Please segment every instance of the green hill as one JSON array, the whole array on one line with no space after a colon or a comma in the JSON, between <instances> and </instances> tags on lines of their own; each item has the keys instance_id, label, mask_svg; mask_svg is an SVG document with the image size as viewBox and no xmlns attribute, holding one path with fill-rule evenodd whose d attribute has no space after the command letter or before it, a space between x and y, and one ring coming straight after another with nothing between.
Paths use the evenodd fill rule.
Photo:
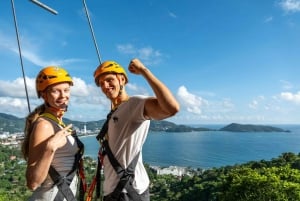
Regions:
<instances>
[{"instance_id":1,"label":"green hill","mask_svg":"<svg viewBox=\"0 0 300 201\"><path fill-rule=\"evenodd\" d=\"M12 115L7 114L3 113L0 113L0 133L3 132L15 133L18 132L23 132L24 127L25 123L24 118L19 118Z\"/></svg>"},{"instance_id":2,"label":"green hill","mask_svg":"<svg viewBox=\"0 0 300 201\"><path fill-rule=\"evenodd\" d=\"M23 132L25 124L25 118L19 118L12 115L9 115L4 113L0 113L0 133L3 132L15 133L18 132ZM63 119L63 120L65 124L73 124L73 126L78 128L82 130L85 124L87 130L95 131L96 132L100 130L105 121L105 119L100 120L96 121L91 121L85 122L77 121L66 118ZM179 126L174 123L167 121L160 121L152 120L150 126L150 130L153 131L165 131L172 130L173 132L180 131L180 126ZM189 129L189 131L191 130L193 129Z\"/></svg>"},{"instance_id":3,"label":"green hill","mask_svg":"<svg viewBox=\"0 0 300 201\"><path fill-rule=\"evenodd\" d=\"M265 125L241 124L233 123L226 126L218 130L209 128L197 127L197 128L185 125L178 125L174 123L167 121L163 120L161 121L151 120L150 131L155 131L162 132L160 131L171 132L182 132L205 131L219 131L242 132L291 132L277 127ZM8 132L10 133L23 132L25 124L25 118L19 118L15 116L6 114L4 113L0 113L0 132ZM73 126L79 129L83 129L86 125L86 129L94 132L98 132L101 128L105 121L105 119L94 121L83 122L79 121L71 120L67 118L64 118L64 122L67 124L73 124Z\"/></svg>"}]
</instances>

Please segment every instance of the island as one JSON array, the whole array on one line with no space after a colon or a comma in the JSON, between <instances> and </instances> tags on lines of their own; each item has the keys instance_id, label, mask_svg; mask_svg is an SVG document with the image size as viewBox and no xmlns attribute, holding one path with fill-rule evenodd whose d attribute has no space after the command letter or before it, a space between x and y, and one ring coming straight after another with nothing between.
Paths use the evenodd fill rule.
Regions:
<instances>
[{"instance_id":1,"label":"island","mask_svg":"<svg viewBox=\"0 0 300 201\"><path fill-rule=\"evenodd\" d=\"M220 131L240 132L290 132L289 130L285 130L277 127L265 125L261 125L245 124L232 123L220 129Z\"/></svg>"}]
</instances>

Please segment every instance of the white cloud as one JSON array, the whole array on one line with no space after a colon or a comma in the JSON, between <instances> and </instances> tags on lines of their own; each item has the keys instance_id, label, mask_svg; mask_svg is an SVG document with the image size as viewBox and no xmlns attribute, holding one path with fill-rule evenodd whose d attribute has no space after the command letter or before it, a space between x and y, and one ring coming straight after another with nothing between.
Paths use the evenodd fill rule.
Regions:
<instances>
[{"instance_id":1,"label":"white cloud","mask_svg":"<svg viewBox=\"0 0 300 201\"><path fill-rule=\"evenodd\" d=\"M289 13L290 12L299 12L300 10L300 0L281 0L279 3L279 4L284 11Z\"/></svg>"},{"instance_id":2,"label":"white cloud","mask_svg":"<svg viewBox=\"0 0 300 201\"><path fill-rule=\"evenodd\" d=\"M22 59L25 60L29 61L29 62L38 66L42 66L57 65L64 66L75 62L82 61L82 59L73 58L61 59L54 59L50 60L44 59L42 55L40 55L44 52L45 54L45 48L43 47L40 48L39 44L37 42L30 39L30 36L26 37L22 37L21 42L21 51ZM16 43L16 39L8 35L1 32L0 33L0 48L12 52L17 55L19 55L19 50Z\"/></svg>"},{"instance_id":3,"label":"white cloud","mask_svg":"<svg viewBox=\"0 0 300 201\"><path fill-rule=\"evenodd\" d=\"M26 96L24 84L24 79L22 78L18 78L12 81L6 81L0 80L0 97L6 97L19 98L23 98ZM26 78L25 77L26 83L28 94L31 97L36 97L35 86L35 80L27 77Z\"/></svg>"},{"instance_id":4,"label":"white cloud","mask_svg":"<svg viewBox=\"0 0 300 201\"><path fill-rule=\"evenodd\" d=\"M274 17L270 16L264 19L264 23L268 23L272 21L274 19L272 18Z\"/></svg>"},{"instance_id":5,"label":"white cloud","mask_svg":"<svg viewBox=\"0 0 300 201\"><path fill-rule=\"evenodd\" d=\"M248 104L248 107L252 109L257 110L262 103L265 99L265 97L261 95L262 96L259 96L253 100Z\"/></svg>"},{"instance_id":6,"label":"white cloud","mask_svg":"<svg viewBox=\"0 0 300 201\"><path fill-rule=\"evenodd\" d=\"M294 111L297 109L288 102L284 102L282 97L275 97L269 98L262 95L257 97L251 101L248 105L248 110L243 103L239 103L236 105L232 102L230 98L223 98L218 101L214 96L214 100L204 101L200 108L201 108L201 113L196 114L191 112L191 110L186 109L186 107L193 108L193 104L192 103L196 96L190 93L183 87L181 90L181 97L186 97L190 97L191 103L187 103L182 101L183 98L179 98L182 108L182 109L177 119L178 122L185 121L192 122L205 123L203 122L209 123L213 122L218 123L244 122L251 123L258 123L256 122L265 123L279 123L288 122L291 117L297 115L290 111ZM299 94L288 94L290 95L285 97L290 101L296 102L297 101L300 103L299 98L297 99L297 95L300 96L300 91Z\"/></svg>"},{"instance_id":7,"label":"white cloud","mask_svg":"<svg viewBox=\"0 0 300 201\"><path fill-rule=\"evenodd\" d=\"M81 78L73 77L72 79L74 83L74 86L72 88L72 95L82 97L90 95L90 90L93 90L89 88L89 87Z\"/></svg>"},{"instance_id":8,"label":"white cloud","mask_svg":"<svg viewBox=\"0 0 300 201\"><path fill-rule=\"evenodd\" d=\"M282 88L285 90L289 90L293 88L293 84L288 81L284 80L280 80L281 85L282 83Z\"/></svg>"},{"instance_id":9,"label":"white cloud","mask_svg":"<svg viewBox=\"0 0 300 201\"><path fill-rule=\"evenodd\" d=\"M223 101L222 99L221 106L222 108L219 110L225 112L229 112L233 110L235 106L234 105L231 101L230 99L224 99Z\"/></svg>"},{"instance_id":10,"label":"white cloud","mask_svg":"<svg viewBox=\"0 0 300 201\"><path fill-rule=\"evenodd\" d=\"M121 45L117 45L118 52L119 50L121 53L128 54L136 54L137 51L135 47L131 44L125 44Z\"/></svg>"},{"instance_id":11,"label":"white cloud","mask_svg":"<svg viewBox=\"0 0 300 201\"><path fill-rule=\"evenodd\" d=\"M181 104L182 108L184 108L189 112L195 114L201 114L202 112L201 108L205 103L206 105L206 101L200 97L193 94L189 92L185 86L180 86L177 92L177 96Z\"/></svg>"},{"instance_id":12,"label":"white cloud","mask_svg":"<svg viewBox=\"0 0 300 201\"><path fill-rule=\"evenodd\" d=\"M11 108L12 108L17 110L22 109L20 110L27 109L27 106L22 99L18 98L4 97L0 97L0 105L6 105Z\"/></svg>"},{"instance_id":13,"label":"white cloud","mask_svg":"<svg viewBox=\"0 0 300 201\"><path fill-rule=\"evenodd\" d=\"M280 96L282 99L287 101L290 102L298 104L300 104L300 91L298 91L298 92L294 94L290 92L282 92L280 95Z\"/></svg>"},{"instance_id":14,"label":"white cloud","mask_svg":"<svg viewBox=\"0 0 300 201\"><path fill-rule=\"evenodd\" d=\"M38 66L46 66L55 65L64 66L68 64L76 62L81 61L81 59L75 59L71 58L62 60L48 60L42 59L40 55L37 53L29 49L23 48L22 49L22 58L23 58ZM11 50L17 54L19 54L18 49L14 48Z\"/></svg>"},{"instance_id":15,"label":"white cloud","mask_svg":"<svg viewBox=\"0 0 300 201\"><path fill-rule=\"evenodd\" d=\"M3 113L5 113L13 115L17 117L25 117L29 112L28 103L26 97L22 98L4 97L0 96L0 111ZM31 111L38 105L42 103L40 99L35 98L33 99L29 99L30 107Z\"/></svg>"},{"instance_id":16,"label":"white cloud","mask_svg":"<svg viewBox=\"0 0 300 201\"><path fill-rule=\"evenodd\" d=\"M136 84L131 83L127 83L129 84L126 84L126 89L128 93L129 91L129 94L139 94L147 96L149 96L149 92L147 91L148 90Z\"/></svg>"},{"instance_id":17,"label":"white cloud","mask_svg":"<svg viewBox=\"0 0 300 201\"><path fill-rule=\"evenodd\" d=\"M177 15L174 13L170 11L168 13L171 18L177 18Z\"/></svg>"},{"instance_id":18,"label":"white cloud","mask_svg":"<svg viewBox=\"0 0 300 201\"><path fill-rule=\"evenodd\" d=\"M162 55L161 54L158 50L155 50L151 47L145 47L143 48L142 48L138 50L138 54L141 59L150 60L152 58L158 58Z\"/></svg>"},{"instance_id":19,"label":"white cloud","mask_svg":"<svg viewBox=\"0 0 300 201\"><path fill-rule=\"evenodd\" d=\"M253 100L250 104L249 102L249 107L253 109L257 109L258 105L258 101L257 100Z\"/></svg>"},{"instance_id":20,"label":"white cloud","mask_svg":"<svg viewBox=\"0 0 300 201\"><path fill-rule=\"evenodd\" d=\"M119 44L121 45L117 45L117 47L118 51L124 54L131 55L132 57L136 57L141 59L147 65L152 64L156 64L160 62L163 56L159 50L156 50L151 47L147 47L137 48L135 47L131 44Z\"/></svg>"}]
</instances>

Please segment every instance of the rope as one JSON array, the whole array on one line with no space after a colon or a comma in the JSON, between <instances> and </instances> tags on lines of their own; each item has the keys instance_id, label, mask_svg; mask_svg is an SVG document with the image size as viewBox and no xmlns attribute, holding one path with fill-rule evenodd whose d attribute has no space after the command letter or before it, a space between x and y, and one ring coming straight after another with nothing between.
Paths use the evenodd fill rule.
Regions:
<instances>
[{"instance_id":1,"label":"rope","mask_svg":"<svg viewBox=\"0 0 300 201\"><path fill-rule=\"evenodd\" d=\"M27 101L28 109L29 113L31 112L29 99L27 87L25 75L25 71L24 70L22 56L20 44L18 29L16 15L15 11L14 2L15 1L11 0L13 14L14 18L14 22L16 34L18 46L19 54L21 65L22 72L24 83L25 90Z\"/></svg>"},{"instance_id":2,"label":"rope","mask_svg":"<svg viewBox=\"0 0 300 201\"><path fill-rule=\"evenodd\" d=\"M88 21L90 29L93 39L93 40L96 50L98 58L100 64L102 63L101 60L100 54L99 51L96 40L95 36L91 22L88 11L87 6L85 0L83 0L83 4L84 4L85 11Z\"/></svg>"}]
</instances>

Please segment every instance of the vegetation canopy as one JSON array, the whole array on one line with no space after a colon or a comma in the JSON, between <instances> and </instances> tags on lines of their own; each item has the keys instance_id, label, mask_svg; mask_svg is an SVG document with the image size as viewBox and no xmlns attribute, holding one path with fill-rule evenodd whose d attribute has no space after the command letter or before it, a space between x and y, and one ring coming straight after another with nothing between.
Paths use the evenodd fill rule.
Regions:
<instances>
[{"instance_id":1,"label":"vegetation canopy","mask_svg":"<svg viewBox=\"0 0 300 201\"><path fill-rule=\"evenodd\" d=\"M172 175L157 175L154 169L145 164L150 177L151 183L150 189L151 197L151 201L189 201L193 200L202 201L288 201L296 201L300 200L300 154L288 153L283 153L282 155L269 161L262 160L260 161L251 161L247 163L205 170L188 168L189 174L179 177ZM21 153L19 147L10 147L0 145L0 201L12 201L27 200L31 193L26 187L25 175L26 163L21 157ZM89 158L85 158L85 170L87 181L91 181L95 172L96 162Z\"/></svg>"}]
</instances>

